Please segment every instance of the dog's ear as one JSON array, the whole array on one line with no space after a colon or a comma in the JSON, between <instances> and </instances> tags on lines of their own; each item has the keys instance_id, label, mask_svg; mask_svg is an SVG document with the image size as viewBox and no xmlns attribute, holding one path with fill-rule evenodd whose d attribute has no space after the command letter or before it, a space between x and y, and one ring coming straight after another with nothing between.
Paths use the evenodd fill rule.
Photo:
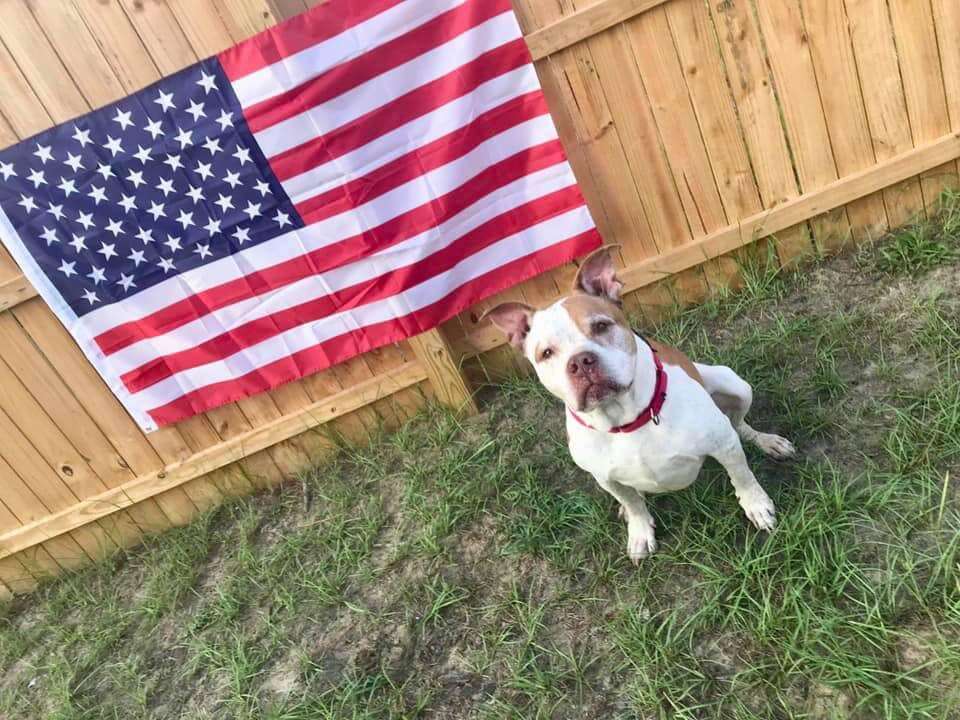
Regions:
<instances>
[{"instance_id":1,"label":"dog's ear","mask_svg":"<svg viewBox=\"0 0 960 720\"><path fill-rule=\"evenodd\" d=\"M617 277L611 254L612 249L618 247L616 244L599 248L586 257L581 263L575 278L573 288L574 292L581 291L593 296L604 297L615 303L620 304L623 284Z\"/></svg>"},{"instance_id":2,"label":"dog's ear","mask_svg":"<svg viewBox=\"0 0 960 720\"><path fill-rule=\"evenodd\" d=\"M530 322L535 310L531 306L517 302L505 302L488 310L480 317L480 321L489 317L493 324L506 335L511 345L521 350L525 338L530 329Z\"/></svg>"}]
</instances>

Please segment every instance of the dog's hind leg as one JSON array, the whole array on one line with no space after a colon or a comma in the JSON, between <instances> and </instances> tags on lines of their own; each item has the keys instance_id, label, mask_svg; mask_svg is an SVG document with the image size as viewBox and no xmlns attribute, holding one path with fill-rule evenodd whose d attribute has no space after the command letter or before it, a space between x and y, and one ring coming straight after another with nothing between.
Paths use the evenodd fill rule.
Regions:
<instances>
[{"instance_id":1,"label":"dog's hind leg","mask_svg":"<svg viewBox=\"0 0 960 720\"><path fill-rule=\"evenodd\" d=\"M754 444L767 454L776 458L784 458L792 456L795 452L793 444L787 439L775 434L763 433L756 430L747 423L745 418L752 404L753 394L751 386L728 367L695 364L703 379L705 388L718 406L728 417L741 438Z\"/></svg>"}]
</instances>

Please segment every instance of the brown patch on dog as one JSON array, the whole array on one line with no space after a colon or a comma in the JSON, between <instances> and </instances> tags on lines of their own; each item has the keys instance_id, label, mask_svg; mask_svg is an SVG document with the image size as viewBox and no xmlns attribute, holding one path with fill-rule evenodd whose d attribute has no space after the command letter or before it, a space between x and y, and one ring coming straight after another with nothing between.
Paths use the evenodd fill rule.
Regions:
<instances>
[{"instance_id":1,"label":"brown patch on dog","mask_svg":"<svg viewBox=\"0 0 960 720\"><path fill-rule=\"evenodd\" d=\"M690 377L702 386L704 386L704 382L699 372L693 363L682 351L654 340L648 338L648 343L657 353L663 363L679 367Z\"/></svg>"},{"instance_id":2,"label":"brown patch on dog","mask_svg":"<svg viewBox=\"0 0 960 720\"><path fill-rule=\"evenodd\" d=\"M583 334L601 344L612 345L622 345L624 349L633 354L637 351L634 343L626 341L634 334L623 311L618 305L603 297L591 295L581 292L575 292L563 301L563 305L576 326ZM593 332L592 324L600 316L610 318L615 324L625 331L625 333L607 333L598 335Z\"/></svg>"}]
</instances>

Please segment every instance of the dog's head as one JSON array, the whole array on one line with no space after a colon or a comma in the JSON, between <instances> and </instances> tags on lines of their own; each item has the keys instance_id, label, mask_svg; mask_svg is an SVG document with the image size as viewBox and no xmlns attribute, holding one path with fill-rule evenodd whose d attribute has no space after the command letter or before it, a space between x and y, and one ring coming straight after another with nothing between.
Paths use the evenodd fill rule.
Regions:
<instances>
[{"instance_id":1,"label":"dog's head","mask_svg":"<svg viewBox=\"0 0 960 720\"><path fill-rule=\"evenodd\" d=\"M545 309L537 310L523 303L511 302L500 304L485 314L532 363L541 382L549 391L577 411L590 411L628 390L634 380L637 349L635 337L621 308L620 296L623 285L617 278L608 247L603 247L590 254L580 266L571 293Z\"/></svg>"}]
</instances>

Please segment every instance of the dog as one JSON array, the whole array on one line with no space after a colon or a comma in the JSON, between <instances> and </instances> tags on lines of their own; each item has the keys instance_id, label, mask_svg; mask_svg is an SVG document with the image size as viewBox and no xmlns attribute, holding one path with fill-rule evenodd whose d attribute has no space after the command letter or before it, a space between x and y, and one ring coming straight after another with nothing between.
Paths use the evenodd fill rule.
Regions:
<instances>
[{"instance_id":1,"label":"dog","mask_svg":"<svg viewBox=\"0 0 960 720\"><path fill-rule=\"evenodd\" d=\"M532 364L542 385L566 404L566 428L571 459L619 502L627 525L627 554L635 564L657 550L654 520L646 506L645 495L681 490L694 482L706 457L713 457L725 468L745 516L760 530L771 531L775 525L775 506L749 467L740 439L752 442L768 455L784 459L796 453L792 442L780 436L756 431L745 420L753 399L752 387L728 367L691 362L681 351L636 334L629 325L621 304L622 282L617 278L609 247L601 247L584 259L577 272L572 292L541 311L517 301L500 304L484 314Z\"/></svg>"}]
</instances>

